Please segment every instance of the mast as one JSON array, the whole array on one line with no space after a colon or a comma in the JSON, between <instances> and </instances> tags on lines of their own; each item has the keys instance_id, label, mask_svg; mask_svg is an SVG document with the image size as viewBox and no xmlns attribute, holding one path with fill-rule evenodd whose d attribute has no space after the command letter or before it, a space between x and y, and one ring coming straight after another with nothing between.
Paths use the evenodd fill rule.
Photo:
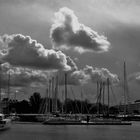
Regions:
<instances>
[{"instance_id":1,"label":"mast","mask_svg":"<svg viewBox=\"0 0 140 140\"><path fill-rule=\"evenodd\" d=\"M82 99L83 101L83 94L81 89L81 115L83 112L83 104Z\"/></svg>"},{"instance_id":2,"label":"mast","mask_svg":"<svg viewBox=\"0 0 140 140\"><path fill-rule=\"evenodd\" d=\"M46 107L45 112L46 115L48 111L48 107L49 101L48 103L49 99L49 95L48 97L49 91L48 87L47 86L46 93L46 94L45 107L46 105L45 109Z\"/></svg>"},{"instance_id":3,"label":"mast","mask_svg":"<svg viewBox=\"0 0 140 140\"><path fill-rule=\"evenodd\" d=\"M107 85L108 97L108 115L109 117L109 113L110 101L110 93L109 86L110 82L108 77L107 80Z\"/></svg>"},{"instance_id":4,"label":"mast","mask_svg":"<svg viewBox=\"0 0 140 140\"><path fill-rule=\"evenodd\" d=\"M97 115L99 115L99 82L97 80Z\"/></svg>"},{"instance_id":5,"label":"mast","mask_svg":"<svg viewBox=\"0 0 140 140\"><path fill-rule=\"evenodd\" d=\"M48 94L48 113L50 113L50 102L51 90L51 79L49 79L49 83Z\"/></svg>"},{"instance_id":6,"label":"mast","mask_svg":"<svg viewBox=\"0 0 140 140\"><path fill-rule=\"evenodd\" d=\"M100 86L99 95L99 114L100 114L102 109L101 108L101 104L102 92L102 85L103 87L102 80L99 85Z\"/></svg>"},{"instance_id":7,"label":"mast","mask_svg":"<svg viewBox=\"0 0 140 140\"><path fill-rule=\"evenodd\" d=\"M126 68L126 64L124 60L124 70L123 75L124 73L124 78L123 83L124 81L123 85L124 83L124 106L125 104L124 110L124 114L126 114L127 110L127 103L128 105L128 112L129 110L129 97L128 88L127 77Z\"/></svg>"},{"instance_id":8,"label":"mast","mask_svg":"<svg viewBox=\"0 0 140 140\"><path fill-rule=\"evenodd\" d=\"M54 102L54 111L57 112L57 104L58 92L58 76L57 74L56 78L55 82L56 81L55 85L55 89Z\"/></svg>"},{"instance_id":9,"label":"mast","mask_svg":"<svg viewBox=\"0 0 140 140\"><path fill-rule=\"evenodd\" d=\"M55 80L53 76L52 79L52 112L54 112L54 102L55 100L54 93L55 95L54 90L54 84Z\"/></svg>"},{"instance_id":10,"label":"mast","mask_svg":"<svg viewBox=\"0 0 140 140\"><path fill-rule=\"evenodd\" d=\"M0 112L2 112L2 108L1 105L2 105L1 100L2 96L1 98L1 89L2 79L1 81L2 77L2 73L1 64L0 62Z\"/></svg>"},{"instance_id":11,"label":"mast","mask_svg":"<svg viewBox=\"0 0 140 140\"><path fill-rule=\"evenodd\" d=\"M63 111L64 107L64 90L62 90L62 114L64 113L64 109Z\"/></svg>"},{"instance_id":12,"label":"mast","mask_svg":"<svg viewBox=\"0 0 140 140\"><path fill-rule=\"evenodd\" d=\"M125 81L126 77L126 65L124 60L124 67L123 71L124 69L123 74L124 78L123 76L124 80L123 78L124 89L123 87L124 93L124 114L126 114L126 79Z\"/></svg>"},{"instance_id":13,"label":"mast","mask_svg":"<svg viewBox=\"0 0 140 140\"><path fill-rule=\"evenodd\" d=\"M7 106L8 104L8 113L7 111L8 115L10 110L9 109L10 102L9 104L10 92L10 72L9 70L8 79L8 98L7 96L8 100L7 102L8 102Z\"/></svg>"},{"instance_id":14,"label":"mast","mask_svg":"<svg viewBox=\"0 0 140 140\"><path fill-rule=\"evenodd\" d=\"M105 89L105 82L103 82L103 86L102 84L103 88L102 95L103 93L102 97L103 95L102 102L103 106L102 104L103 108L102 106L103 113L103 117L105 115L105 111L104 108L105 110L104 105L105 105L104 101Z\"/></svg>"},{"instance_id":15,"label":"mast","mask_svg":"<svg viewBox=\"0 0 140 140\"><path fill-rule=\"evenodd\" d=\"M102 85L102 81L98 82L97 80L97 115L99 115L101 110L101 100L102 88L103 88Z\"/></svg>"},{"instance_id":16,"label":"mast","mask_svg":"<svg viewBox=\"0 0 140 140\"><path fill-rule=\"evenodd\" d=\"M67 113L67 73L65 73L65 113Z\"/></svg>"}]
</instances>

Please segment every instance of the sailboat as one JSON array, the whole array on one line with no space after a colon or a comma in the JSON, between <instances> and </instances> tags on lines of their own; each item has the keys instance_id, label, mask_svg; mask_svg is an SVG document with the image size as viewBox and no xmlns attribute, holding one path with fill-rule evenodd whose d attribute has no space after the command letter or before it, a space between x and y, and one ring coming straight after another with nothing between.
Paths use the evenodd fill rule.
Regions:
<instances>
[{"instance_id":1,"label":"sailboat","mask_svg":"<svg viewBox=\"0 0 140 140\"><path fill-rule=\"evenodd\" d=\"M119 117L117 118L120 118L127 121L128 119L129 121L131 117L132 119L132 115L130 115L130 101L129 92L127 80L126 65L125 60L124 62L123 77L123 104L124 108L123 106L123 112L117 116Z\"/></svg>"},{"instance_id":2,"label":"sailboat","mask_svg":"<svg viewBox=\"0 0 140 140\"><path fill-rule=\"evenodd\" d=\"M11 119L7 118L5 118L4 114L1 113L0 116L0 130L4 130L10 128L11 126Z\"/></svg>"},{"instance_id":3,"label":"sailboat","mask_svg":"<svg viewBox=\"0 0 140 140\"><path fill-rule=\"evenodd\" d=\"M77 119L75 119L75 118L68 115L67 112L67 73L65 73L65 111L64 109L65 113L66 114L61 114L57 113L54 115L48 117L43 123L43 124L54 125L73 125L80 124L81 122L81 120ZM55 102L54 106L52 105L54 111L57 112L57 102L56 104L58 93L57 94L58 90L58 77L56 77L56 91L55 96L54 100L55 98ZM53 84L52 87L54 86Z\"/></svg>"},{"instance_id":4,"label":"sailboat","mask_svg":"<svg viewBox=\"0 0 140 140\"><path fill-rule=\"evenodd\" d=\"M4 114L0 113L0 130L5 130L9 128L10 128L11 124L11 119L9 118L5 118ZM9 92L10 78L10 74L9 72L8 81L8 103L9 101ZM1 95L1 76L0 78L0 97ZM1 97L0 100L0 105L2 105L1 102ZM9 110L9 103L8 105L8 112Z\"/></svg>"},{"instance_id":5,"label":"sailboat","mask_svg":"<svg viewBox=\"0 0 140 140\"><path fill-rule=\"evenodd\" d=\"M109 112L110 104L110 81L108 77L106 83L107 85L107 108L106 112L104 113L103 111L105 111L105 110L102 110L102 112L103 114L100 114L100 108L99 106L101 102L100 103L101 99L101 96L102 94L103 104L104 107L104 101L105 83L103 82L99 83L101 84L97 83L97 93L99 97L98 101L99 99L100 101L98 103L98 111L97 116L90 119L89 118L89 123L95 123L97 125L131 125L131 122L125 122L120 119L110 116Z\"/></svg>"}]
</instances>

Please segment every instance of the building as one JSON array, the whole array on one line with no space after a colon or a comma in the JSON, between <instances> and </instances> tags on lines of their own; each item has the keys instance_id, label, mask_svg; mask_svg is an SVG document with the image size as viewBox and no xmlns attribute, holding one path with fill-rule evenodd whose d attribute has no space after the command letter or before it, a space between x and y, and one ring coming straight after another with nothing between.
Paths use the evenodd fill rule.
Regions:
<instances>
[{"instance_id":1,"label":"building","mask_svg":"<svg viewBox=\"0 0 140 140\"><path fill-rule=\"evenodd\" d=\"M118 107L120 112L124 112L134 114L140 114L140 100L135 101L134 103L132 103L125 105L119 105L119 107Z\"/></svg>"}]
</instances>

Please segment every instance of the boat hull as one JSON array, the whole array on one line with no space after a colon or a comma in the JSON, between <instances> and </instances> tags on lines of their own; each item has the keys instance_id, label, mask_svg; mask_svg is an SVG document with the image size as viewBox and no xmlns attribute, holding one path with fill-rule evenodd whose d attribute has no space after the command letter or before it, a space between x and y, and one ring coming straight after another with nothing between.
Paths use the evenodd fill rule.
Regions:
<instances>
[{"instance_id":1,"label":"boat hull","mask_svg":"<svg viewBox=\"0 0 140 140\"><path fill-rule=\"evenodd\" d=\"M44 125L132 125L132 123L130 122L119 122L121 123L117 122L87 122L89 123L85 122L43 122Z\"/></svg>"},{"instance_id":2,"label":"boat hull","mask_svg":"<svg viewBox=\"0 0 140 140\"><path fill-rule=\"evenodd\" d=\"M5 130L10 128L11 126L11 120L9 119L4 119L0 121L0 130Z\"/></svg>"}]
</instances>

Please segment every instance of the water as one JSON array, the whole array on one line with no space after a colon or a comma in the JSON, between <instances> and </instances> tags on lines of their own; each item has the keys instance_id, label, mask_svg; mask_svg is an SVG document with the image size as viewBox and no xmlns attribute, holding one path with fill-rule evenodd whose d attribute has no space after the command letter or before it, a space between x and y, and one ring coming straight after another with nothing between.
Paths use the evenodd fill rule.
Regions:
<instances>
[{"instance_id":1,"label":"water","mask_svg":"<svg viewBox=\"0 0 140 140\"><path fill-rule=\"evenodd\" d=\"M9 130L3 131L0 132L0 140L140 140L140 122L134 122L133 125L119 126L112 125L108 126L108 125L99 126L93 125L95 126L50 126L39 124L13 124L11 128Z\"/></svg>"}]
</instances>

